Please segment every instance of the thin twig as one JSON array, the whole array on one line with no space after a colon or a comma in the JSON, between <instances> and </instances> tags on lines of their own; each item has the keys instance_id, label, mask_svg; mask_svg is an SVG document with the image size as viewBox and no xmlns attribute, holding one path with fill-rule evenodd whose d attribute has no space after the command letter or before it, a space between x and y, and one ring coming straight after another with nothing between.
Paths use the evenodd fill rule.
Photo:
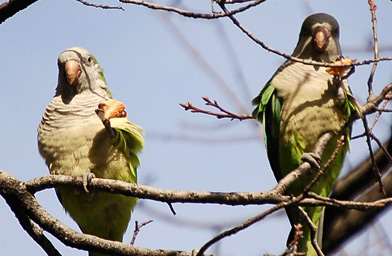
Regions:
<instances>
[{"instance_id":1,"label":"thin twig","mask_svg":"<svg viewBox=\"0 0 392 256\"><path fill-rule=\"evenodd\" d=\"M369 3L371 13L372 21L373 40L374 44L373 51L374 49L374 59L380 58L379 57L378 41L377 32L377 21L375 11L376 13L377 6L374 4L374 0L368 0L368 5ZM369 96L370 98L373 94L373 89L372 87L374 75L377 67L377 62L374 62L368 80L368 88Z\"/></svg>"},{"instance_id":2,"label":"thin twig","mask_svg":"<svg viewBox=\"0 0 392 256\"><path fill-rule=\"evenodd\" d=\"M392 156L390 155L388 151L378 137L373 134L373 132L369 132L371 133L369 134L374 141L376 141L376 142L380 148L384 153L391 165L392 163ZM385 196L385 193L384 194Z\"/></svg>"},{"instance_id":3,"label":"thin twig","mask_svg":"<svg viewBox=\"0 0 392 256\"><path fill-rule=\"evenodd\" d=\"M363 116L373 113L376 111L377 111L377 107L382 101L386 99L388 94L389 94L392 89L392 82L384 87L382 91L378 96L374 96L368 99L366 103L366 104L361 107L361 111ZM351 119L357 119L360 117L358 116L354 116L350 117L350 119L350 121L355 121Z\"/></svg>"},{"instance_id":4,"label":"thin twig","mask_svg":"<svg viewBox=\"0 0 392 256\"><path fill-rule=\"evenodd\" d=\"M229 15L225 13L223 13L213 12L212 14L202 13L197 13L174 7L155 4L150 2L138 0L119 0L120 2L125 3L139 5L155 10L159 10L176 13L185 17L191 18L210 19L215 19L225 17ZM256 0L254 1L253 1L249 4L229 12L231 14L235 14L246 11L247 10L260 4L266 1L267 0Z\"/></svg>"},{"instance_id":5,"label":"thin twig","mask_svg":"<svg viewBox=\"0 0 392 256\"><path fill-rule=\"evenodd\" d=\"M149 220L144 222L143 222L139 224L139 222L137 221L135 221L135 228L130 244L133 245L134 245L134 243L138 234L143 226L147 225L152 222L153 222L153 220Z\"/></svg>"},{"instance_id":6,"label":"thin twig","mask_svg":"<svg viewBox=\"0 0 392 256\"><path fill-rule=\"evenodd\" d=\"M299 212L302 216L302 217L306 222L310 229L311 233L311 242L318 256L324 256L324 254L321 249L318 243L317 238L317 233L318 229L314 224L307 213L306 212L302 207L296 207Z\"/></svg>"},{"instance_id":7,"label":"thin twig","mask_svg":"<svg viewBox=\"0 0 392 256\"><path fill-rule=\"evenodd\" d=\"M386 106L390 100L389 99L385 99L383 104L382 104L381 108L377 108L377 112L378 111L375 118L369 128L372 131L374 127L378 121L380 117L383 112L392 112L392 110L390 110L386 109Z\"/></svg>"},{"instance_id":8,"label":"thin twig","mask_svg":"<svg viewBox=\"0 0 392 256\"><path fill-rule=\"evenodd\" d=\"M196 256L202 256L206 250L214 244L226 237L233 235L260 221L266 217L274 212L287 206L295 203L301 199L293 199L292 202L288 203L280 203L260 214L254 217L249 219L243 223L235 227L225 231L219 234L210 240L201 247Z\"/></svg>"},{"instance_id":9,"label":"thin twig","mask_svg":"<svg viewBox=\"0 0 392 256\"><path fill-rule=\"evenodd\" d=\"M392 112L392 109L388 109L384 108L384 104L382 107L383 108L377 108L376 110L379 112L389 112L387 113ZM373 121L372 125L374 123ZM387 102L388 104L388 101Z\"/></svg>"},{"instance_id":10,"label":"thin twig","mask_svg":"<svg viewBox=\"0 0 392 256\"><path fill-rule=\"evenodd\" d=\"M292 241L288 244L285 253L281 256L294 256L301 255L301 256L305 255L305 252L299 252L297 251L298 247L298 243L301 238L303 238L303 235L302 226L299 222L298 224L294 224L293 227L295 231L295 233Z\"/></svg>"},{"instance_id":11,"label":"thin twig","mask_svg":"<svg viewBox=\"0 0 392 256\"><path fill-rule=\"evenodd\" d=\"M382 192L385 196L386 194L386 193L383 182L382 181L382 176L380 172L376 162L375 159L371 143L370 134L372 133L369 129L366 117L365 116L362 118L366 136L366 142L368 146L369 153L371 161L372 161L374 173L376 177L379 184L379 186L380 192Z\"/></svg>"},{"instance_id":12,"label":"thin twig","mask_svg":"<svg viewBox=\"0 0 392 256\"><path fill-rule=\"evenodd\" d=\"M248 36L252 40L266 50L273 53L285 58L286 59L308 65L328 67L345 67L354 66L367 65L373 63L377 63L381 61L391 61L392 57L380 57L369 60L357 61L353 63L347 64L339 64L320 62L304 59L298 58L285 53L274 49L261 41L256 37L245 27L235 18L233 14L229 12L223 3L219 3L220 6L224 12L240 30Z\"/></svg>"},{"instance_id":13,"label":"thin twig","mask_svg":"<svg viewBox=\"0 0 392 256\"><path fill-rule=\"evenodd\" d=\"M247 114L236 114L229 111L220 106L217 102L218 101L213 101L213 102L206 96L204 96L203 99L206 103L207 106L211 106L216 108L223 113L214 112L206 110L201 109L195 106L191 103L190 102L186 103L180 103L180 107L181 105L186 111L190 110L193 113L200 113L209 115L217 117L218 119L227 118L231 119L232 120L237 119L241 121L247 119L254 119L253 115Z\"/></svg>"},{"instance_id":14,"label":"thin twig","mask_svg":"<svg viewBox=\"0 0 392 256\"><path fill-rule=\"evenodd\" d=\"M86 6L98 8L105 9L115 9L125 11L122 6L112 6L97 4L91 3L87 1L83 0L76 0L76 1L81 3Z\"/></svg>"},{"instance_id":15,"label":"thin twig","mask_svg":"<svg viewBox=\"0 0 392 256\"><path fill-rule=\"evenodd\" d=\"M170 210L173 215L176 215L176 212L171 202L167 202L168 205Z\"/></svg>"}]
</instances>

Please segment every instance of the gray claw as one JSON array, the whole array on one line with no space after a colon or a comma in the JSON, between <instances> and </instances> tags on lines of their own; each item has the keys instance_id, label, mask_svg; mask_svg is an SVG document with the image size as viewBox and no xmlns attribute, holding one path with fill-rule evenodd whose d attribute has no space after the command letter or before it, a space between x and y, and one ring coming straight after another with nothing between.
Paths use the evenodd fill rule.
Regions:
<instances>
[{"instance_id":1,"label":"gray claw","mask_svg":"<svg viewBox=\"0 0 392 256\"><path fill-rule=\"evenodd\" d=\"M303 162L307 162L313 167L320 169L321 158L318 154L311 152L307 153L304 153L301 158L302 163Z\"/></svg>"},{"instance_id":2,"label":"gray claw","mask_svg":"<svg viewBox=\"0 0 392 256\"><path fill-rule=\"evenodd\" d=\"M88 172L84 174L82 178L83 186L85 192L88 193L89 193L89 190L87 188L88 184L90 183L93 178L95 178L95 174L90 172Z\"/></svg>"}]
</instances>

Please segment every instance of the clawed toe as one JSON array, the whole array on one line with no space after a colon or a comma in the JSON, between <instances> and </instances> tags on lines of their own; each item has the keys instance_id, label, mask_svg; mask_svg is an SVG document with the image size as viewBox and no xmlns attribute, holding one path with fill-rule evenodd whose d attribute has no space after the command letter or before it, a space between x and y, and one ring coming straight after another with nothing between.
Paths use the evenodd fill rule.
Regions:
<instances>
[{"instance_id":1,"label":"clawed toe","mask_svg":"<svg viewBox=\"0 0 392 256\"><path fill-rule=\"evenodd\" d=\"M321 158L318 154L311 152L309 153L304 153L301 158L301 161L304 162L308 162L311 166L315 168L320 169Z\"/></svg>"},{"instance_id":2,"label":"clawed toe","mask_svg":"<svg viewBox=\"0 0 392 256\"><path fill-rule=\"evenodd\" d=\"M84 174L82 178L83 186L85 192L88 193L89 193L89 190L87 188L88 184L90 183L92 179L96 177L94 174L95 173L88 172Z\"/></svg>"}]
</instances>

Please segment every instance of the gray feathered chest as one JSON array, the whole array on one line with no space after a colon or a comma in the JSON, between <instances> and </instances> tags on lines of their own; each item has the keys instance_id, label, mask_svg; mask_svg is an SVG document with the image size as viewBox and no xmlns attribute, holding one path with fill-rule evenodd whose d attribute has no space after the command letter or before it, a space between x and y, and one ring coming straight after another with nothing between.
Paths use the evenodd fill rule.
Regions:
<instances>
[{"instance_id":1,"label":"gray feathered chest","mask_svg":"<svg viewBox=\"0 0 392 256\"><path fill-rule=\"evenodd\" d=\"M348 91L348 86L346 81L342 84L334 84L332 75L328 74L325 67L315 67L299 63L295 63L286 67L282 71L277 73L272 82L277 91L278 96L282 99L281 121L280 126L281 138L284 144L293 139L293 136L297 137L299 136L307 140L307 144L313 146L316 142L321 134L331 131L335 133L339 131L344 124L346 120L343 103L344 99L338 98L338 86L342 87L344 91Z\"/></svg>"},{"instance_id":2,"label":"gray feathered chest","mask_svg":"<svg viewBox=\"0 0 392 256\"><path fill-rule=\"evenodd\" d=\"M76 95L68 104L64 103L60 96L55 96L48 105L38 129L38 144L40 153L44 157L49 168L52 174L64 174L68 175L77 168L76 172L82 175L88 170L92 168L91 157L91 150L95 138L100 134L107 137L104 131L104 127L95 112L96 107L104 100L101 97L93 95L82 95Z\"/></svg>"}]
</instances>

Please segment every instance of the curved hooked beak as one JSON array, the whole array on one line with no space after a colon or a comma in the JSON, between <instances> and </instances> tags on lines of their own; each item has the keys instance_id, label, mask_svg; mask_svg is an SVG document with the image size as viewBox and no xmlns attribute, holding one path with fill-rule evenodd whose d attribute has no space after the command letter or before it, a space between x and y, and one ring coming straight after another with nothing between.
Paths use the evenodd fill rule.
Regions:
<instances>
[{"instance_id":1,"label":"curved hooked beak","mask_svg":"<svg viewBox=\"0 0 392 256\"><path fill-rule=\"evenodd\" d=\"M313 44L316 51L321 52L325 52L328 46L330 34L328 30L328 29L323 26L320 26L316 28L313 35Z\"/></svg>"},{"instance_id":2,"label":"curved hooked beak","mask_svg":"<svg viewBox=\"0 0 392 256\"><path fill-rule=\"evenodd\" d=\"M82 72L78 62L74 60L70 60L65 63L65 68L66 78L69 84L75 86L79 84L79 79L81 75Z\"/></svg>"}]
</instances>

